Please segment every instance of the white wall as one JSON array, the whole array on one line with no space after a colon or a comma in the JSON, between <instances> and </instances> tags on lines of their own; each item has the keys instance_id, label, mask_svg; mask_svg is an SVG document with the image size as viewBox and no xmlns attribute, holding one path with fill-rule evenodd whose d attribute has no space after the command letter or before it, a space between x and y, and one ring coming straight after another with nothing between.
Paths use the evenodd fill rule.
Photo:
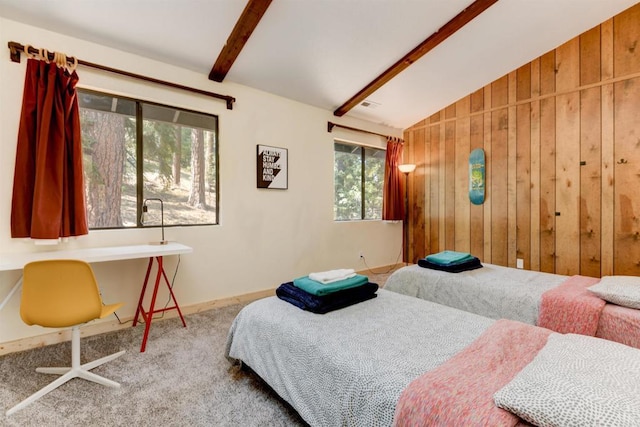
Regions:
<instances>
[{"instance_id":1,"label":"white wall","mask_svg":"<svg viewBox=\"0 0 640 427\"><path fill-rule=\"evenodd\" d=\"M218 115L220 120L220 225L211 226L166 228L167 240L178 241L194 248L194 253L182 256L174 290L181 307L277 287L281 283L310 272L338 268L365 269L357 254L362 250L370 267L395 264L402 245L402 224L377 221L338 223L333 221L333 138L337 137L383 147L383 138L337 129L332 133L326 132L327 120L401 137L401 131L353 119L334 117L331 112L230 83L214 83L198 73L0 18L0 98L0 257L6 253L146 243L158 238L159 229L98 231L56 247L41 247L10 237L10 215L16 144L26 61L17 64L10 61L6 42L12 41L64 52L84 60L218 93L234 96L237 100L232 110L227 110L224 102L79 66L80 86ZM118 312L123 317L133 316L145 270L146 260L93 264L106 302L124 301L126 305ZM257 190L256 185L256 144L289 148L289 190ZM16 294L0 313L0 343L51 332L43 328L24 326L19 316L19 294ZM20 272L0 272L0 300L4 298L19 277ZM175 256L164 261L170 278L176 266Z\"/></svg>"}]
</instances>

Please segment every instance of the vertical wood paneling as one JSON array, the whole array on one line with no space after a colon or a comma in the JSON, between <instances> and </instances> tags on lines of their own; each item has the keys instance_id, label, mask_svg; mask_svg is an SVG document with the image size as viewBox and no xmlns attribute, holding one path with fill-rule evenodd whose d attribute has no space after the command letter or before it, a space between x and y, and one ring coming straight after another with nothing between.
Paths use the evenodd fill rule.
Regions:
<instances>
[{"instance_id":1,"label":"vertical wood paneling","mask_svg":"<svg viewBox=\"0 0 640 427\"><path fill-rule=\"evenodd\" d=\"M579 39L575 38L556 48L556 90L561 93L561 92L578 88L580 84L580 60Z\"/></svg>"},{"instance_id":2,"label":"vertical wood paneling","mask_svg":"<svg viewBox=\"0 0 640 427\"><path fill-rule=\"evenodd\" d=\"M470 204L470 252L481 259L484 259L484 226L483 205ZM470 119L470 151L480 148L484 148L483 142L484 136L484 118L482 114L474 114ZM484 91L481 89L471 94L471 113L481 113L484 107Z\"/></svg>"},{"instance_id":3,"label":"vertical wood paneling","mask_svg":"<svg viewBox=\"0 0 640 427\"><path fill-rule=\"evenodd\" d=\"M444 109L444 116L445 120L452 119L456 117L456 107L455 103L450 105Z\"/></svg>"},{"instance_id":4,"label":"vertical wood paneling","mask_svg":"<svg viewBox=\"0 0 640 427\"><path fill-rule=\"evenodd\" d=\"M493 196L492 203L492 243L491 247L492 257L492 262L501 265L508 265L508 178L506 173L508 166L508 108L498 109L491 112L491 147L493 160L492 164L491 191ZM491 84L491 104L493 108L508 105L508 74Z\"/></svg>"},{"instance_id":5,"label":"vertical wood paneling","mask_svg":"<svg viewBox=\"0 0 640 427\"><path fill-rule=\"evenodd\" d=\"M540 271L549 272L555 272L555 173L555 99L550 98L540 100L540 219Z\"/></svg>"},{"instance_id":6,"label":"vertical wood paneling","mask_svg":"<svg viewBox=\"0 0 640 427\"><path fill-rule=\"evenodd\" d=\"M492 205L493 201L492 192L492 175L493 167L492 137L491 138L492 124L491 114L489 111L492 104L492 94L490 84L483 89L485 112L483 115L484 141L485 159L485 175L486 179L485 188L485 202L483 206L484 228L484 256L483 261L489 263L493 263L492 254Z\"/></svg>"},{"instance_id":7,"label":"vertical wood paneling","mask_svg":"<svg viewBox=\"0 0 640 427\"><path fill-rule=\"evenodd\" d=\"M440 146L440 125L435 125L428 128L430 136L430 190L429 194L431 203L430 206L430 239L429 237L430 245L427 252L432 253L437 253L440 249L440 245L439 240L440 232L439 228L440 208L443 204L441 200L440 185L440 171L441 167Z\"/></svg>"},{"instance_id":8,"label":"vertical wood paneling","mask_svg":"<svg viewBox=\"0 0 640 427\"><path fill-rule=\"evenodd\" d=\"M540 271L549 272L555 272L555 161L555 98L542 98L540 102ZM547 94L555 91L555 51L543 55L540 59L540 88L542 94Z\"/></svg>"},{"instance_id":9,"label":"vertical wood paneling","mask_svg":"<svg viewBox=\"0 0 640 427\"><path fill-rule=\"evenodd\" d=\"M613 84L604 84L601 89L601 154L602 158L601 171L601 265L601 275L613 275L614 233L614 123L613 90ZM601 24L601 73L603 81L613 78L613 18Z\"/></svg>"},{"instance_id":10,"label":"vertical wood paneling","mask_svg":"<svg viewBox=\"0 0 640 427\"><path fill-rule=\"evenodd\" d=\"M601 183L601 275L613 275L614 267L613 257L614 253L614 170L615 163L614 158L614 92L612 83L603 86L601 90L601 127L602 143L601 154L602 158L601 171L602 176Z\"/></svg>"},{"instance_id":11,"label":"vertical wood paneling","mask_svg":"<svg viewBox=\"0 0 640 427\"><path fill-rule=\"evenodd\" d=\"M614 274L621 275L640 275L640 198L638 194L640 187L640 134L638 130L638 109L640 97L640 77L615 83L614 92L615 162L614 227L615 231L614 250Z\"/></svg>"},{"instance_id":12,"label":"vertical wood paneling","mask_svg":"<svg viewBox=\"0 0 640 427\"><path fill-rule=\"evenodd\" d=\"M457 119L455 123L456 127L455 134L455 238L455 250L463 252L470 252L470 218L469 185L468 163L470 142L470 95L458 101L456 105L456 111Z\"/></svg>"},{"instance_id":13,"label":"vertical wood paneling","mask_svg":"<svg viewBox=\"0 0 640 427\"><path fill-rule=\"evenodd\" d=\"M556 98L556 211L561 215L556 217L556 239L563 244L556 244L556 261L555 272L561 274L574 275L579 273L580 259L580 158L580 94L576 91L561 93L579 87L580 76L579 51L579 39L575 38L556 49L556 88L560 93Z\"/></svg>"},{"instance_id":14,"label":"vertical wood paneling","mask_svg":"<svg viewBox=\"0 0 640 427\"><path fill-rule=\"evenodd\" d=\"M517 83L516 92L516 100L521 101L526 100L531 98L531 66L533 65L529 63L517 69L516 74Z\"/></svg>"},{"instance_id":15,"label":"vertical wood paneling","mask_svg":"<svg viewBox=\"0 0 640 427\"><path fill-rule=\"evenodd\" d=\"M545 95L553 93L556 91L555 80L555 75L556 71L555 64L555 50L549 52L545 54L540 57L540 94Z\"/></svg>"},{"instance_id":16,"label":"vertical wood paneling","mask_svg":"<svg viewBox=\"0 0 640 427\"><path fill-rule=\"evenodd\" d=\"M491 107L494 108L508 105L509 99L509 75L506 75L491 84L491 93L492 91L491 100Z\"/></svg>"},{"instance_id":17,"label":"vertical wood paneling","mask_svg":"<svg viewBox=\"0 0 640 427\"><path fill-rule=\"evenodd\" d=\"M640 3L623 13L613 18L614 54L614 67L615 77L625 76L634 73L640 72L640 24Z\"/></svg>"},{"instance_id":18,"label":"vertical wood paneling","mask_svg":"<svg viewBox=\"0 0 640 427\"><path fill-rule=\"evenodd\" d=\"M531 247L530 243L531 239L531 175L530 171L531 163L531 105L527 103L517 106L516 129L517 134L516 161L516 206L517 210L516 215L517 239L516 257L524 260L524 269L531 269Z\"/></svg>"},{"instance_id":19,"label":"vertical wood paneling","mask_svg":"<svg viewBox=\"0 0 640 427\"><path fill-rule=\"evenodd\" d=\"M580 165L580 122L579 107L580 97L578 92L556 96L556 210L561 215L556 217L556 265L555 272L561 274L574 275L579 273L580 257Z\"/></svg>"},{"instance_id":20,"label":"vertical wood paneling","mask_svg":"<svg viewBox=\"0 0 640 427\"><path fill-rule=\"evenodd\" d=\"M509 267L516 267L517 247L517 169L516 167L517 161L516 136L517 138L516 114L517 108L515 104L517 96L517 76L515 71L508 74L508 122L507 145L507 163L508 165L507 172L507 262Z\"/></svg>"},{"instance_id":21,"label":"vertical wood paneling","mask_svg":"<svg viewBox=\"0 0 640 427\"><path fill-rule=\"evenodd\" d=\"M614 57L613 34L613 19L609 19L600 25L601 60L600 58L601 70L601 77L604 82L614 77Z\"/></svg>"},{"instance_id":22,"label":"vertical wood paneling","mask_svg":"<svg viewBox=\"0 0 640 427\"><path fill-rule=\"evenodd\" d=\"M423 194L424 200L424 212L423 221L424 227L423 236L423 254L418 253L417 255L423 257L430 253L431 241L431 224L430 220L431 206L432 202L429 196L431 189L432 163L431 156L431 143L430 139L431 135L430 130L427 126L424 130L424 172Z\"/></svg>"},{"instance_id":23,"label":"vertical wood paneling","mask_svg":"<svg viewBox=\"0 0 640 427\"><path fill-rule=\"evenodd\" d=\"M415 172L407 176L403 176L403 180L405 185L405 195L408 199L407 205L407 212L405 213L406 223L403 223L403 261L410 264L412 259L411 255L414 242L414 228L415 218L414 214L416 197L413 184ZM411 132L403 147L403 163L416 163L414 153L416 144L414 142L415 132ZM408 239L405 243L404 239Z\"/></svg>"},{"instance_id":24,"label":"vertical wood paneling","mask_svg":"<svg viewBox=\"0 0 640 427\"><path fill-rule=\"evenodd\" d=\"M491 114L491 139L492 163L491 188L492 198L492 262L499 265L508 265L508 260L507 250L508 246L508 197L507 193L508 189L507 175L508 161L508 108L494 110Z\"/></svg>"},{"instance_id":25,"label":"vertical wood paneling","mask_svg":"<svg viewBox=\"0 0 640 427\"><path fill-rule=\"evenodd\" d=\"M640 103L640 8L639 4L436 113L415 126L410 144L421 144L411 152L417 164L423 163L423 174L417 173L412 188L419 201L413 211L414 254L420 257L421 245L430 253L446 249L469 250L486 262L511 266L516 258L525 259L525 268L567 274L597 275L628 274L640 275ZM468 203L468 152L477 147L484 147L486 158L486 198L482 207Z\"/></svg>"},{"instance_id":26,"label":"vertical wood paneling","mask_svg":"<svg viewBox=\"0 0 640 427\"><path fill-rule=\"evenodd\" d=\"M421 195L415 198L412 207L413 213L412 230L413 238L411 247L409 251L411 256L410 263L416 263L418 258L426 257L425 248L425 174L426 170L425 163L425 153L426 149L425 140L425 131L424 128L414 131L412 144L414 147L414 158L413 162L417 165L413 175L413 189L412 194Z\"/></svg>"},{"instance_id":27,"label":"vertical wood paneling","mask_svg":"<svg viewBox=\"0 0 640 427\"><path fill-rule=\"evenodd\" d=\"M581 153L580 157L582 165L580 169L580 274L585 276L600 277L601 208L601 91L598 87L582 90L580 97L580 135Z\"/></svg>"},{"instance_id":28,"label":"vertical wood paneling","mask_svg":"<svg viewBox=\"0 0 640 427\"><path fill-rule=\"evenodd\" d=\"M445 183L455 183L456 177L455 163L456 135L456 126L454 121L449 121L444 124L445 132L445 139L444 143L445 147ZM455 185L447 185L444 190L445 198L444 202L445 206L445 213L444 217L445 227L445 232L444 236L446 248L455 248Z\"/></svg>"},{"instance_id":29,"label":"vertical wood paneling","mask_svg":"<svg viewBox=\"0 0 640 427\"><path fill-rule=\"evenodd\" d=\"M438 232L440 237L438 251L443 251L446 247L446 209L446 194L445 190L446 186L445 174L446 166L446 131L444 123L439 126L439 155L440 159L439 176L439 195L440 193L439 205ZM450 248L453 246L447 246Z\"/></svg>"},{"instance_id":30,"label":"vertical wood paneling","mask_svg":"<svg viewBox=\"0 0 640 427\"><path fill-rule=\"evenodd\" d=\"M529 269L536 271L540 271L540 100L533 100L530 105L531 114L530 123L530 180L531 184L530 193L530 225L530 246ZM531 63L531 90L533 98L539 96L540 92L540 60L538 59ZM525 269L526 267L526 258L525 260Z\"/></svg>"},{"instance_id":31,"label":"vertical wood paneling","mask_svg":"<svg viewBox=\"0 0 640 427\"><path fill-rule=\"evenodd\" d=\"M601 67L600 60L601 56L600 47L601 28L598 26L583 34L579 37L580 51L580 85L586 85L599 82L601 78Z\"/></svg>"}]
</instances>

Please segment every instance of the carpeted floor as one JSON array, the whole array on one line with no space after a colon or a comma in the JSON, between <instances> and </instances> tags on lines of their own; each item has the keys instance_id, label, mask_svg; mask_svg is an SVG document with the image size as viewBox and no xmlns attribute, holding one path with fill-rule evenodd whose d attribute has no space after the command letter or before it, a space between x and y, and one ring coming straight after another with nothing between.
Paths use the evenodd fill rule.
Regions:
<instances>
[{"instance_id":1,"label":"carpeted floor","mask_svg":"<svg viewBox=\"0 0 640 427\"><path fill-rule=\"evenodd\" d=\"M230 364L224 356L226 336L233 319L242 306L235 305L186 316L187 327L183 328L178 318L155 322L151 329L145 354L139 352L143 330L143 326L81 339L82 363L125 349L127 353L115 360L94 369L93 372L121 383L121 388L113 389L80 379L74 379L9 417L5 416L5 411L54 380L55 376L34 372L37 366L69 366L71 355L70 343L63 343L0 357L0 425L5 426L276 426L304 426L306 422L253 373ZM389 272L370 274L370 280L383 285Z\"/></svg>"},{"instance_id":2,"label":"carpeted floor","mask_svg":"<svg viewBox=\"0 0 640 427\"><path fill-rule=\"evenodd\" d=\"M3 414L8 409L52 381L56 377L35 372L36 366L66 366L70 360L70 343L64 343L0 357L0 400L3 404L0 425L15 426L274 426L305 425L298 415L284 403L254 374L231 365L223 355L228 328L241 306L236 305L187 316L187 328L183 328L178 318L153 323L145 354L139 351L143 327L138 327L82 339L82 361L93 360L122 349L128 350L125 355L92 371L121 383L120 389L109 388L80 379L74 379L23 409L8 417Z\"/></svg>"}]
</instances>

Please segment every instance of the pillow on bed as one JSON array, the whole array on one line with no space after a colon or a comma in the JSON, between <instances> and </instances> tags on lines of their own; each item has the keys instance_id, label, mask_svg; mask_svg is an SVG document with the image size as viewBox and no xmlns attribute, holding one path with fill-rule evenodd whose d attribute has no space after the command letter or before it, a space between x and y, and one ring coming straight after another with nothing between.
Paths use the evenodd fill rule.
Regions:
<instances>
[{"instance_id":1,"label":"pillow on bed","mask_svg":"<svg viewBox=\"0 0 640 427\"><path fill-rule=\"evenodd\" d=\"M632 308L640 309L640 277L634 276L603 276L599 283L588 288L592 292L606 301L619 305Z\"/></svg>"},{"instance_id":2,"label":"pillow on bed","mask_svg":"<svg viewBox=\"0 0 640 427\"><path fill-rule=\"evenodd\" d=\"M547 343L530 364L521 371L505 386L494 394L495 405L539 426L558 425L596 425L637 426L640 419L640 350L617 343L583 335L552 333Z\"/></svg>"}]
</instances>

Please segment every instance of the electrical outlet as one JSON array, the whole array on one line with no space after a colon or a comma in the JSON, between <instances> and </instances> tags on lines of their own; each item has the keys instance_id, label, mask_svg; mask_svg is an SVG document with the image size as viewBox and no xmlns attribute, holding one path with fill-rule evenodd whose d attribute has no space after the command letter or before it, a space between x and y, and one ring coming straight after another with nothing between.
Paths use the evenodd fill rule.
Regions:
<instances>
[{"instance_id":1,"label":"electrical outlet","mask_svg":"<svg viewBox=\"0 0 640 427\"><path fill-rule=\"evenodd\" d=\"M363 251L359 251L359 257L360 259L364 259L365 257Z\"/></svg>"},{"instance_id":2,"label":"electrical outlet","mask_svg":"<svg viewBox=\"0 0 640 427\"><path fill-rule=\"evenodd\" d=\"M517 259L516 263L516 267L519 269L523 269L524 267L524 260L522 259Z\"/></svg>"}]
</instances>

